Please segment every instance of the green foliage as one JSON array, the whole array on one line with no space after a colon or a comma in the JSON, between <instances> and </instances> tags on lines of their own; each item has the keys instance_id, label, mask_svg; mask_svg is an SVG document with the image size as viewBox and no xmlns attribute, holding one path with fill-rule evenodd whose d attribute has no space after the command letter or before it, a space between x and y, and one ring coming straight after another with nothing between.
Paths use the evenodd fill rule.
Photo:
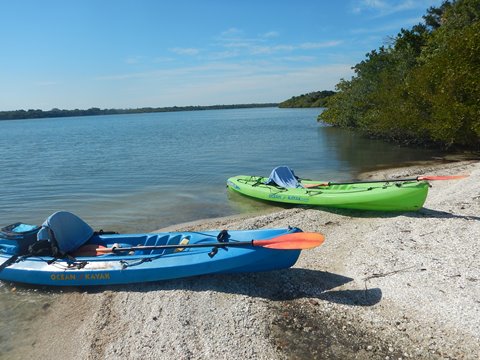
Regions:
<instances>
[{"instance_id":1,"label":"green foliage","mask_svg":"<svg viewBox=\"0 0 480 360\"><path fill-rule=\"evenodd\" d=\"M382 47L367 54L367 59L354 66L355 76L350 80L341 80L337 87L338 92L327 101L327 108L318 119L337 126L359 129L371 135L406 143L436 144L446 148L457 146L479 149L480 145L480 0L460 0L453 2L444 2L440 8L430 8L424 18L426 23L414 26L411 30L402 29L390 47Z\"/></svg>"},{"instance_id":2,"label":"green foliage","mask_svg":"<svg viewBox=\"0 0 480 360\"><path fill-rule=\"evenodd\" d=\"M427 111L429 116L424 117L423 127L433 140L449 146L457 144L463 146L478 146L480 139L480 21L458 29L452 29L446 25L438 30L425 50L424 57L424 63L414 70L410 76L410 88L411 96L421 103Z\"/></svg>"},{"instance_id":3,"label":"green foliage","mask_svg":"<svg viewBox=\"0 0 480 360\"><path fill-rule=\"evenodd\" d=\"M335 94L335 92L326 90L324 91L313 92L305 94L299 96L295 96L287 100L280 103L279 106L281 108L300 108L321 107L325 107L326 101L329 97Z\"/></svg>"}]
</instances>

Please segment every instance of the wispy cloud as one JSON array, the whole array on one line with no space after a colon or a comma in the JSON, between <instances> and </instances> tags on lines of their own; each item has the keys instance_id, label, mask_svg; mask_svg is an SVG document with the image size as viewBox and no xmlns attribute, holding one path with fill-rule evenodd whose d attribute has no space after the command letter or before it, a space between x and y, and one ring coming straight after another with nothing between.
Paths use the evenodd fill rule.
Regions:
<instances>
[{"instance_id":1,"label":"wispy cloud","mask_svg":"<svg viewBox=\"0 0 480 360\"><path fill-rule=\"evenodd\" d=\"M352 8L352 12L358 14L366 12L374 13L374 17L381 17L391 15L397 13L414 9L422 8L423 9L437 3L441 3L441 0L362 0L355 3Z\"/></svg>"},{"instance_id":2,"label":"wispy cloud","mask_svg":"<svg viewBox=\"0 0 480 360\"><path fill-rule=\"evenodd\" d=\"M256 55L265 54L271 54L279 52L288 52L293 51L294 47L290 45L276 45L272 46L254 46L249 49L250 54Z\"/></svg>"},{"instance_id":3,"label":"wispy cloud","mask_svg":"<svg viewBox=\"0 0 480 360\"><path fill-rule=\"evenodd\" d=\"M239 97L243 99L251 93L258 97L243 101L259 102L278 101L306 91L333 88L340 78L348 76L351 72L351 64L318 65L318 60L325 56L320 55L321 49L333 48L341 45L343 41L336 39L321 41L307 41L295 43L282 42L282 38L278 32L270 31L251 36L241 29L232 27L212 38L212 43L203 45L201 49L197 48L179 46L168 49L171 55L191 57L193 61L188 66L186 61L178 62L170 61L167 66L166 61L171 58L167 56L165 62L148 71L128 71L100 76L92 80L98 82L102 86L112 83L124 84L124 88L136 88L140 86L153 97L147 101L151 103L165 102L178 105L178 96L175 92L187 94L188 103L215 103L214 98L231 99L231 103L238 102ZM135 63L140 58L131 55L131 63ZM265 99L258 99L259 92L265 94ZM150 65L155 65L155 61L151 58ZM276 94L271 93L275 88Z\"/></svg>"},{"instance_id":4,"label":"wispy cloud","mask_svg":"<svg viewBox=\"0 0 480 360\"><path fill-rule=\"evenodd\" d=\"M131 56L125 59L125 63L131 65L140 63L144 57L142 56Z\"/></svg>"},{"instance_id":5,"label":"wispy cloud","mask_svg":"<svg viewBox=\"0 0 480 360\"><path fill-rule=\"evenodd\" d=\"M244 74L249 71L251 71L254 67L245 65L244 63L238 63L234 64L217 62L212 62L201 65L193 66L187 66L165 69L159 69L150 71L138 72L129 72L125 73L99 76L94 79L96 80L109 81L113 81L133 79L149 79L188 76L188 77L195 76L206 76L206 74L214 73L218 75L233 72Z\"/></svg>"},{"instance_id":6,"label":"wispy cloud","mask_svg":"<svg viewBox=\"0 0 480 360\"><path fill-rule=\"evenodd\" d=\"M169 50L179 55L183 55L194 56L199 54L200 52L200 50L195 48L184 48L176 47Z\"/></svg>"},{"instance_id":7,"label":"wispy cloud","mask_svg":"<svg viewBox=\"0 0 480 360\"><path fill-rule=\"evenodd\" d=\"M61 84L60 83L56 81L51 81L48 80L44 81L40 81L34 82L35 87L36 86L45 87L55 86L59 84Z\"/></svg>"},{"instance_id":8,"label":"wispy cloud","mask_svg":"<svg viewBox=\"0 0 480 360\"><path fill-rule=\"evenodd\" d=\"M392 22L391 22L386 25L376 27L362 28L352 29L351 32L353 34L367 34L382 33L384 34L388 32L394 31L398 31L402 28L404 28L415 25L422 22L422 17L416 17L414 18L402 19Z\"/></svg>"},{"instance_id":9,"label":"wispy cloud","mask_svg":"<svg viewBox=\"0 0 480 360\"><path fill-rule=\"evenodd\" d=\"M250 68L246 73L233 71L219 74L215 72L209 74L207 78L196 78L179 86L170 86L170 90L160 94L160 89L155 96L159 97L157 102L164 101L171 103L181 98L187 98L192 103L201 104L224 103L237 103L240 96L243 102L249 102L253 103L275 101L282 101L294 95L320 89L333 89L340 78L347 78L353 74L350 65L339 64L325 66L309 67L293 70L289 68L280 67L266 72L262 71L256 67ZM222 99L221 102L211 99Z\"/></svg>"},{"instance_id":10,"label":"wispy cloud","mask_svg":"<svg viewBox=\"0 0 480 360\"><path fill-rule=\"evenodd\" d=\"M275 31L270 31L261 35L262 38L275 38L279 36L279 33Z\"/></svg>"},{"instance_id":11,"label":"wispy cloud","mask_svg":"<svg viewBox=\"0 0 480 360\"><path fill-rule=\"evenodd\" d=\"M240 55L239 51L235 49L230 49L232 50L218 51L214 51L209 54L205 56L205 59L211 61L229 59L234 58Z\"/></svg>"},{"instance_id":12,"label":"wispy cloud","mask_svg":"<svg viewBox=\"0 0 480 360\"><path fill-rule=\"evenodd\" d=\"M313 56L304 56L301 55L297 56L286 56L281 59L292 62L312 62L316 60L317 58Z\"/></svg>"},{"instance_id":13,"label":"wispy cloud","mask_svg":"<svg viewBox=\"0 0 480 360\"><path fill-rule=\"evenodd\" d=\"M213 39L216 41L216 45L225 48L249 48L259 44L262 44L268 41L269 37L262 36L262 35L255 37L249 37L245 36L245 32L243 30L236 28L229 28L218 35Z\"/></svg>"},{"instance_id":14,"label":"wispy cloud","mask_svg":"<svg viewBox=\"0 0 480 360\"><path fill-rule=\"evenodd\" d=\"M243 34L243 30L238 29L238 28L233 27L221 32L221 37L227 37L225 38L235 37L239 36Z\"/></svg>"},{"instance_id":15,"label":"wispy cloud","mask_svg":"<svg viewBox=\"0 0 480 360\"><path fill-rule=\"evenodd\" d=\"M235 28L231 28L221 33L216 39L218 46L228 49L230 55L236 54L236 56L245 55L267 55L284 52L293 52L299 50L310 50L337 46L343 42L336 39L322 42L306 42L298 44L283 44L276 41L279 36L278 32L272 31L262 34L257 37L246 37L244 32L242 30Z\"/></svg>"},{"instance_id":16,"label":"wispy cloud","mask_svg":"<svg viewBox=\"0 0 480 360\"><path fill-rule=\"evenodd\" d=\"M154 63L165 63L174 61L174 58L172 57L163 56L159 56L152 59L153 64Z\"/></svg>"},{"instance_id":17,"label":"wispy cloud","mask_svg":"<svg viewBox=\"0 0 480 360\"><path fill-rule=\"evenodd\" d=\"M311 42L303 43L298 46L299 49L314 49L323 48L334 47L339 45L343 42L342 41L332 40L334 41L316 42Z\"/></svg>"},{"instance_id":18,"label":"wispy cloud","mask_svg":"<svg viewBox=\"0 0 480 360\"><path fill-rule=\"evenodd\" d=\"M278 100L291 96L297 92L304 92L308 90L328 89L333 88L340 78L344 78L352 75L351 64L339 64L314 66L312 62L307 66L302 66L293 68L287 64L283 65L270 63L247 62L229 63L214 62L199 66L183 67L145 72L104 76L94 80L103 82L118 81L124 84L133 84L151 89L152 94L161 90L169 94L175 89L183 89L190 86L193 98L203 96L210 92L214 97L210 97L210 104L216 96L220 98L234 92L243 96L250 91L255 94L259 94L258 87L265 88L265 94L269 94L275 89L285 94L278 96ZM232 95L232 102L238 101ZM291 88L295 84L296 89ZM193 101L190 97L188 101Z\"/></svg>"},{"instance_id":19,"label":"wispy cloud","mask_svg":"<svg viewBox=\"0 0 480 360\"><path fill-rule=\"evenodd\" d=\"M325 42L321 42L315 43L311 42L307 43L303 43L295 45L289 45L283 44L268 46L269 45L261 46L253 46L249 49L251 54L270 54L282 52L292 52L298 50L307 50L323 48L334 47L342 43L342 41L329 41Z\"/></svg>"},{"instance_id":20,"label":"wispy cloud","mask_svg":"<svg viewBox=\"0 0 480 360\"><path fill-rule=\"evenodd\" d=\"M340 78L347 78L352 75L351 65L344 64L317 66L311 66L294 69L284 66L261 66L246 63L230 64L213 63L206 66L195 68L184 68L185 72L172 74L168 77L157 78L148 77L148 81L134 82L138 86L146 89L147 99L143 93L142 98L137 101L146 104L153 104L157 106L218 104L251 103L282 101L294 95L321 89L333 89Z\"/></svg>"},{"instance_id":21,"label":"wispy cloud","mask_svg":"<svg viewBox=\"0 0 480 360\"><path fill-rule=\"evenodd\" d=\"M384 8L385 4L383 1L379 0L370 0L372 1L366 0L361 0L363 1L356 2L353 4L352 9L351 9L353 13L358 14L359 14L367 10L378 10Z\"/></svg>"}]
</instances>

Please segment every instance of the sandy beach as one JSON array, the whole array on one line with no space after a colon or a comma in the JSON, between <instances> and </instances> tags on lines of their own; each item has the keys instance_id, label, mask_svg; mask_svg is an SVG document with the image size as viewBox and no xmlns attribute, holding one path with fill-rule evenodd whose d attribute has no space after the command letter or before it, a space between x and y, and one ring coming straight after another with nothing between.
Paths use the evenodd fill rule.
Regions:
<instances>
[{"instance_id":1,"label":"sandy beach","mask_svg":"<svg viewBox=\"0 0 480 360\"><path fill-rule=\"evenodd\" d=\"M167 230L248 229L296 226L305 231L321 232L327 237L323 246L304 252L292 269L265 273L206 276L148 284L91 289L75 289L55 298L31 324L32 339L3 356L10 359L61 359L74 357L78 359L425 359L479 359L480 353L480 161L444 162L438 163L386 170L364 175L366 179L398 178L425 175L470 174L465 180L433 181L424 208L416 212L390 214L340 210L322 210L296 207L260 216L216 219L175 226Z\"/></svg>"}]
</instances>

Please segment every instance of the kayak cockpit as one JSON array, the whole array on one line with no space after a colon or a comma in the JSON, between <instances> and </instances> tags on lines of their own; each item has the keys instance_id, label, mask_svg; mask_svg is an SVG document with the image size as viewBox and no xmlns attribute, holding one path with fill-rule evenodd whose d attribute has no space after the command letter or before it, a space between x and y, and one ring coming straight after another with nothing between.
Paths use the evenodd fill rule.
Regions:
<instances>
[{"instance_id":1,"label":"kayak cockpit","mask_svg":"<svg viewBox=\"0 0 480 360\"><path fill-rule=\"evenodd\" d=\"M168 245L185 245L189 243L190 239L190 235L176 234L128 234L128 236L122 235L98 235L93 238L86 244L79 248L76 252L78 254L86 253L90 252L91 256L95 256L90 249L95 248L117 249L115 251L103 254L100 252L96 252L96 256L113 255L134 255L138 256L145 255L165 255L176 252L181 248L138 249L128 252L122 252L121 248L142 247L153 247Z\"/></svg>"}]
</instances>

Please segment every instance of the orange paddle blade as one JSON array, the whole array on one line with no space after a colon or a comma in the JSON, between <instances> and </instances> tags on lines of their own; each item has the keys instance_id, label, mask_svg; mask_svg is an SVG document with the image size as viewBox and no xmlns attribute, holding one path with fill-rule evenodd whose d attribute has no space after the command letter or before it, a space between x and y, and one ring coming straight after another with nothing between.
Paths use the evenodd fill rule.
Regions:
<instances>
[{"instance_id":1,"label":"orange paddle blade","mask_svg":"<svg viewBox=\"0 0 480 360\"><path fill-rule=\"evenodd\" d=\"M263 240L253 240L252 243L253 246L259 246L272 249L299 250L311 249L321 245L325 239L323 235L319 233L299 232L298 233L294 233L282 235L271 239Z\"/></svg>"},{"instance_id":2,"label":"orange paddle blade","mask_svg":"<svg viewBox=\"0 0 480 360\"><path fill-rule=\"evenodd\" d=\"M417 180L425 180L429 181L438 180L451 180L462 179L467 177L470 175L452 175L450 176L421 176L417 177Z\"/></svg>"}]
</instances>

